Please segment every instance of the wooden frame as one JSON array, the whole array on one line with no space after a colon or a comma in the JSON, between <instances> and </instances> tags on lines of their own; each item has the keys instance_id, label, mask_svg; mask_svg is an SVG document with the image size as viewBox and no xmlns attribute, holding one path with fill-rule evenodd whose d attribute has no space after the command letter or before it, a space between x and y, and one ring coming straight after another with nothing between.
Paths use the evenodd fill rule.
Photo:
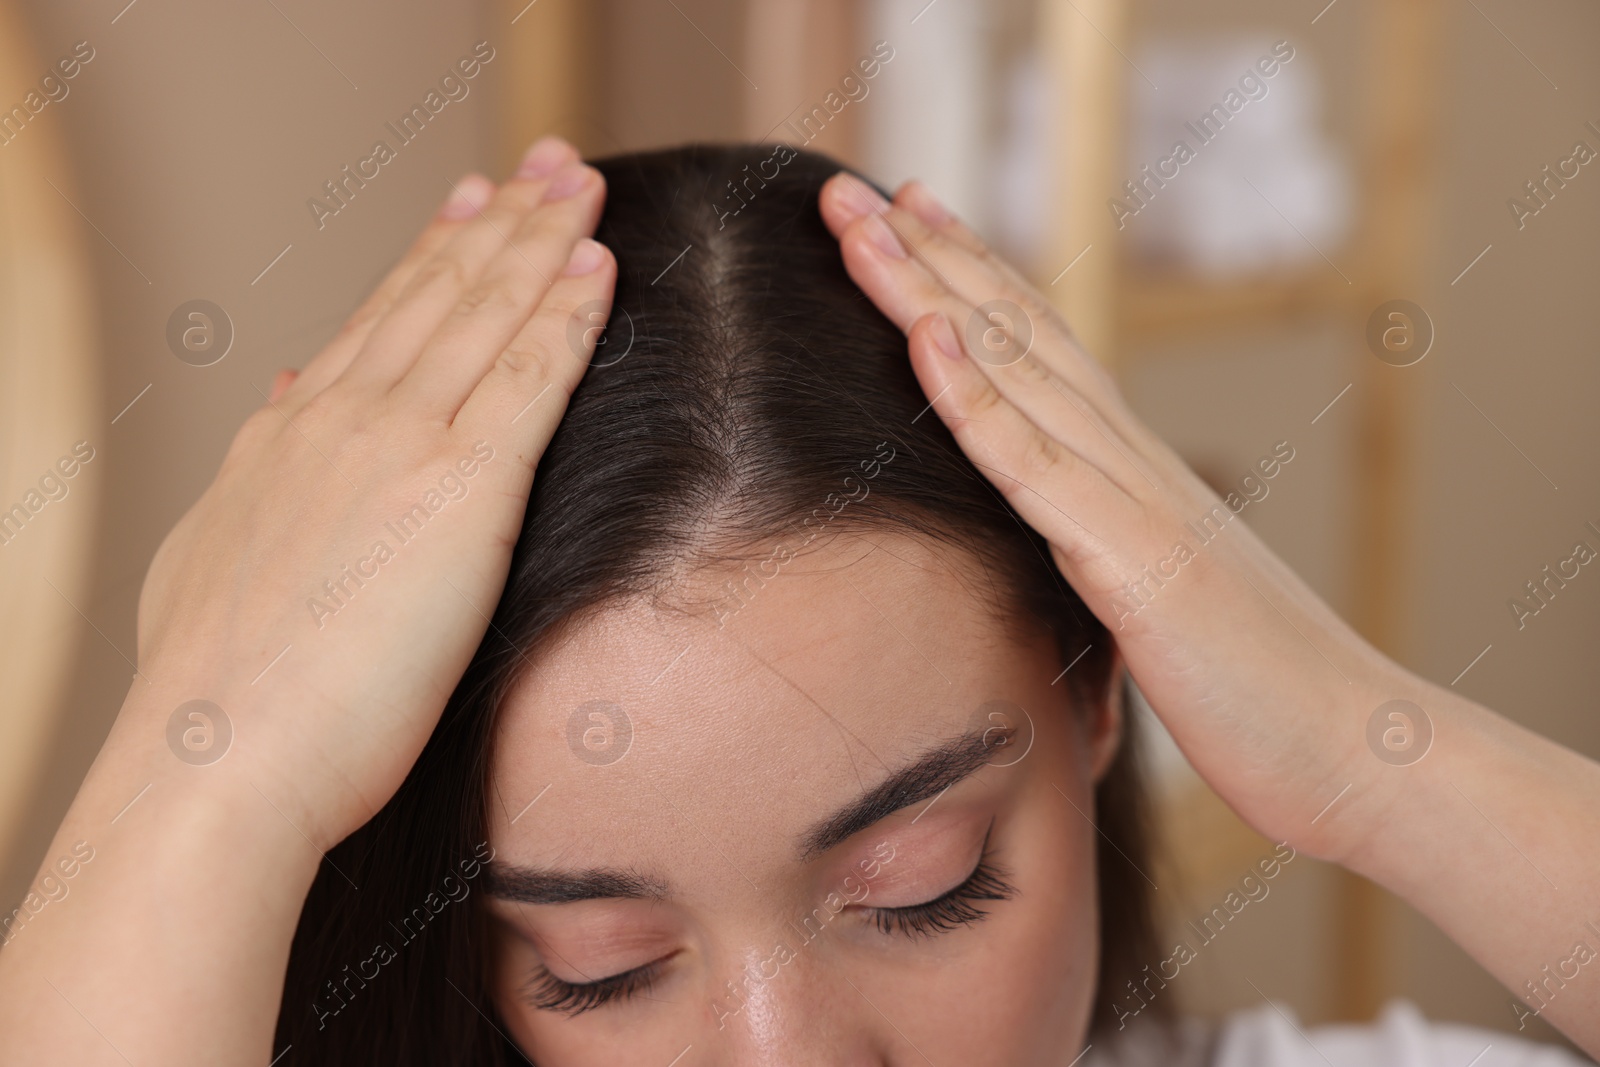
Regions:
<instances>
[{"instance_id":1,"label":"wooden frame","mask_svg":"<svg viewBox=\"0 0 1600 1067\"><path fill-rule=\"evenodd\" d=\"M63 705L84 630L78 609L87 594L108 432L99 393L101 375L94 337L95 304L87 257L81 243L84 224L67 198L75 196L55 107L46 107L0 149L0 434L0 510L10 509L78 441L87 440L101 458L79 468L66 497L51 503L0 548L0 602L6 606L0 639L0 768L0 856L13 854L48 747L71 714ZM0 102L21 103L49 67L25 39L23 21L12 5L0 3Z\"/></svg>"}]
</instances>

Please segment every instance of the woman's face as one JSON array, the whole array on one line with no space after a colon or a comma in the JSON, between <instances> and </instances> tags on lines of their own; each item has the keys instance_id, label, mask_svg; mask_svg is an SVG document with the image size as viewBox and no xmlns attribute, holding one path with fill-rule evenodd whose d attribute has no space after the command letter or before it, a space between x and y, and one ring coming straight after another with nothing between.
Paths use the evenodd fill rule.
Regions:
<instances>
[{"instance_id":1,"label":"woman's face","mask_svg":"<svg viewBox=\"0 0 1600 1067\"><path fill-rule=\"evenodd\" d=\"M1080 1051L1093 998L1098 948L1092 788L1117 745L1117 709L1073 709L1049 636L1022 644L992 617L985 578L966 555L877 531L825 540L780 569L696 574L671 612L639 603L602 611L543 653L505 706L495 750L487 901L496 933L495 996L513 1038L540 1065L744 1065L1070 1064ZM723 583L745 579L737 600Z\"/></svg>"}]
</instances>

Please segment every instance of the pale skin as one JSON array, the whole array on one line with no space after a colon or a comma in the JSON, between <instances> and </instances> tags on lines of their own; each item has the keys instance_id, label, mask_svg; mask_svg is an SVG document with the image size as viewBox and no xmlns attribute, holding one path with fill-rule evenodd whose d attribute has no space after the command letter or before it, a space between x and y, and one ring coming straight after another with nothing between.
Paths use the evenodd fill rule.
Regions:
<instances>
[{"instance_id":1,"label":"pale skin","mask_svg":"<svg viewBox=\"0 0 1600 1067\"><path fill-rule=\"evenodd\" d=\"M661 899L523 905L497 898L500 1013L519 1041L555 1065L631 1061L636 1050L689 1064L945 1062L1069 1063L1080 1049L1093 992L1091 788L1117 745L1119 708L1073 709L1055 686L1051 649L1017 640L981 611L966 559L904 538L859 534L821 542L722 631L696 612L620 604L577 627L514 692L495 751L495 859L520 866L637 866L666 885ZM38 912L0 952L0 1064L267 1064L290 941L321 854L363 824L399 787L478 643L503 582L537 463L585 366L566 332L573 308L611 295L616 263L591 240L604 185L567 144L536 145L529 170L498 188L475 176L340 335L244 424L212 486L157 552L140 601L138 677L46 856L47 869L85 840L96 850L64 900ZM957 442L1049 544L1063 573L1116 638L1121 659L1196 769L1260 833L1372 878L1426 914L1514 992L1565 957L1600 916L1600 858L1593 849L1600 766L1390 662L1346 626L1236 518L1137 614L1118 598L1217 497L1133 413L1040 295L912 182L888 204L844 175L824 186L820 208L855 282L906 333L914 373ZM981 767L928 806L893 813L815 855L797 856L792 838L963 728L976 705L998 696L1037 710L1035 747L1013 767ZM425 537L405 546L361 595L319 628L304 615L306 590L366 553L380 527L436 485L483 442L491 451ZM982 903L983 919L920 941L882 933L866 908L918 905L968 877L986 835L1016 894ZM772 935L887 844L895 856L820 936L729 1010L725 983L772 956ZM625 759L599 768L570 759L562 731L570 705L660 687ZM577 982L661 961L659 988L573 1017L525 1002L530 964ZM196 767L173 758L165 734L174 707L199 697L226 708L236 737L222 762ZM1371 711L1397 697L1425 707L1436 735L1426 758L1402 768L1377 760L1365 741ZM1022 360L1003 367L960 344L975 306L1000 298L1028 311L1035 339ZM1600 971L1586 966L1541 1013L1592 1055L1600 1053ZM512 815L549 783L549 793L513 826ZM692 648L655 687L651 684L687 640ZM998 1015L975 1036L954 1024ZM868 604L894 612L897 635ZM619 645L648 650L624 663Z\"/></svg>"},{"instance_id":2,"label":"pale skin","mask_svg":"<svg viewBox=\"0 0 1600 1067\"><path fill-rule=\"evenodd\" d=\"M678 1061L703 1065L859 1065L943 1063L1066 1064L1080 1047L1094 993L1096 946L1093 787L1117 746L1117 708L1076 709L1060 684L1057 651L1045 633L1021 643L981 608L981 579L969 558L903 536L864 531L831 537L790 564L723 628L701 609L634 602L606 612L548 651L508 703L497 749L490 833L497 866L537 872L630 871L660 882L661 897L539 905L496 894L490 912L499 920L498 1005L510 1031L536 1063L590 1065ZM911 802L807 856L798 847L810 828L930 752L977 731L971 763L903 798ZM983 852L1016 891L1007 901L981 901L982 922L915 937L876 925L872 909L922 905L965 883ZM629 751L612 765L574 760L565 735L570 710L598 697L637 710ZM644 989L579 1013L541 1004L543 971L575 984L655 964L660 972ZM1011 744L984 744L978 712L996 700L1028 712L991 712L1015 720ZM703 592L714 596L716 574L704 574Z\"/></svg>"}]
</instances>

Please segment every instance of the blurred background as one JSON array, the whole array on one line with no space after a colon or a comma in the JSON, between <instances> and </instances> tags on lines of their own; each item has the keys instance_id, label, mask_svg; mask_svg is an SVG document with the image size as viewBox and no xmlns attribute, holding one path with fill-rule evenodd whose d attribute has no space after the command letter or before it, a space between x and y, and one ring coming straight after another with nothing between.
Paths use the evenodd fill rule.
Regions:
<instances>
[{"instance_id":1,"label":"blurred background","mask_svg":"<svg viewBox=\"0 0 1600 1067\"><path fill-rule=\"evenodd\" d=\"M1584 165L1600 146L1600 9L1579 0L1549 0L1533 12L1511 0L469 0L448 3L283 0L0 0L0 357L0 699L0 906L16 907L130 683L138 589L153 549L211 478L237 425L260 404L278 368L303 365L390 264L465 170L502 178L536 135L558 131L592 155L698 140L764 139L827 151L890 185L918 175L1036 280L1149 421L1216 487L1229 488L1282 441L1295 455L1242 516L1343 615L1397 660L1593 757L1600 757L1599 580L1580 575L1521 627L1507 603L1600 523L1600 363L1595 360L1600 168ZM1409 997L1431 1017L1515 1030L1508 992L1405 905L1360 879L1301 857L1168 987L1186 1011L1211 1014L1281 998L1310 1022L1368 1019L1389 997ZM1173 934L1208 911L1272 847L1239 823L1158 736L1153 743L1167 844L1157 896ZM365 182L348 177L397 126L419 106L409 139ZM441 78L477 49L478 73L440 91ZM1523 1034L1560 1040L1537 1020Z\"/></svg>"}]
</instances>

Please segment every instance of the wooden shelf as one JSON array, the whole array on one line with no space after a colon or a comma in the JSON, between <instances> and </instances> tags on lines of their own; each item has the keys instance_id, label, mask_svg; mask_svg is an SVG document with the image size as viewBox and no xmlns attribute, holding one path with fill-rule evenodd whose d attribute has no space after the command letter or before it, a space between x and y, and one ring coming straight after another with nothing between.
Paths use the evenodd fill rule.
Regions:
<instances>
[{"instance_id":1,"label":"wooden shelf","mask_svg":"<svg viewBox=\"0 0 1600 1067\"><path fill-rule=\"evenodd\" d=\"M1147 275L1126 271L1119 280L1116 314L1118 339L1129 347L1203 331L1212 333L1257 327L1264 322L1281 322L1338 310L1364 296L1362 287L1350 283L1325 264L1319 262L1300 271L1213 281L1175 272Z\"/></svg>"}]
</instances>

